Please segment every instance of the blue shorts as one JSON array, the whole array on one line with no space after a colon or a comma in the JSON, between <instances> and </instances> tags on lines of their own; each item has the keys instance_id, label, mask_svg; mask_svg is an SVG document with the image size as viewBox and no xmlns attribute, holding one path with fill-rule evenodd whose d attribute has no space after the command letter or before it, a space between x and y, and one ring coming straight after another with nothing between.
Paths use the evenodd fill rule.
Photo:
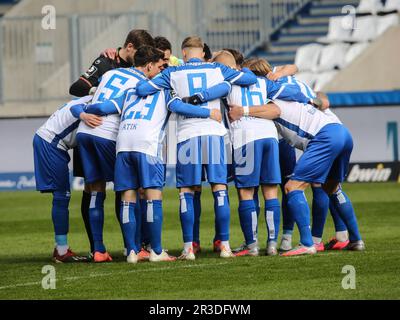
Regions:
<instances>
[{"instance_id":1,"label":"blue shorts","mask_svg":"<svg viewBox=\"0 0 400 320\"><path fill-rule=\"evenodd\" d=\"M35 135L33 140L34 162L34 168L36 184L36 190L43 192L63 191L70 191L69 170L68 165L70 158L68 152L58 148L50 143L46 141L36 134Z\"/></svg>"},{"instance_id":2,"label":"blue shorts","mask_svg":"<svg viewBox=\"0 0 400 320\"><path fill-rule=\"evenodd\" d=\"M178 144L177 147L176 184L177 188L202 185L202 177L212 184L227 184L227 174L226 153L224 139L222 136L201 136L189 139Z\"/></svg>"},{"instance_id":3,"label":"blue shorts","mask_svg":"<svg viewBox=\"0 0 400 320\"><path fill-rule=\"evenodd\" d=\"M279 163L279 150L278 141L273 138L264 138L245 145L240 148L234 150L235 182L236 188L245 188L256 187L262 184L281 184L281 177Z\"/></svg>"},{"instance_id":4,"label":"blue shorts","mask_svg":"<svg viewBox=\"0 0 400 320\"><path fill-rule=\"evenodd\" d=\"M285 139L280 139L279 144L279 159L280 165L281 175L283 179L288 178L293 174L294 168L296 164L296 155L295 148L289 144L287 143Z\"/></svg>"},{"instance_id":5,"label":"blue shorts","mask_svg":"<svg viewBox=\"0 0 400 320\"><path fill-rule=\"evenodd\" d=\"M143 188L162 189L165 183L165 165L161 159L139 152L119 152L117 155L115 170L114 190L116 191L135 190L139 188Z\"/></svg>"},{"instance_id":6,"label":"blue shorts","mask_svg":"<svg viewBox=\"0 0 400 320\"><path fill-rule=\"evenodd\" d=\"M116 156L116 142L111 140L84 133L78 133L77 136L79 151L82 161L85 183L93 183L99 181L105 181L109 182L114 180L114 171Z\"/></svg>"},{"instance_id":7,"label":"blue shorts","mask_svg":"<svg viewBox=\"0 0 400 320\"><path fill-rule=\"evenodd\" d=\"M294 174L291 178L291 180L303 181L311 183L324 183L328 180L343 182L347 174L349 162L353 146L352 136L346 127L340 124L328 124L321 129L315 137L309 143L305 151L298 161L294 170Z\"/></svg>"}]
</instances>

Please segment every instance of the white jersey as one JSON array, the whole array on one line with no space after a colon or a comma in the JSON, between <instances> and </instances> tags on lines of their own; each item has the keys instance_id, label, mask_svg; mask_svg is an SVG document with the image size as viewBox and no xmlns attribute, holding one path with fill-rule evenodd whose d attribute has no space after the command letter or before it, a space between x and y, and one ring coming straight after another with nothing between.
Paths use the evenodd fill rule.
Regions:
<instances>
[{"instance_id":1,"label":"white jersey","mask_svg":"<svg viewBox=\"0 0 400 320\"><path fill-rule=\"evenodd\" d=\"M280 85L287 84L297 86L299 90L303 93L303 95L309 98L309 99L313 99L317 97L316 93L305 83L297 79L293 76L286 76L277 80L277 83L282 84Z\"/></svg>"},{"instance_id":2,"label":"white jersey","mask_svg":"<svg viewBox=\"0 0 400 320\"><path fill-rule=\"evenodd\" d=\"M281 114L279 118L274 120L274 121L277 126L279 134L291 145L301 150L305 150L310 140L314 138L317 133L325 126L332 123L341 123L339 119L335 116L328 115L317 109L311 105L295 102L290 102L279 100L274 100L274 103L281 109Z\"/></svg>"},{"instance_id":3,"label":"white jersey","mask_svg":"<svg viewBox=\"0 0 400 320\"><path fill-rule=\"evenodd\" d=\"M74 117L70 110L75 105L88 103L92 98L92 96L86 96L81 98L73 100L65 104L52 114L46 122L37 130L36 134L46 141L54 145L58 148L66 151L76 146L76 133L80 120Z\"/></svg>"},{"instance_id":4,"label":"white jersey","mask_svg":"<svg viewBox=\"0 0 400 320\"><path fill-rule=\"evenodd\" d=\"M273 121L249 116L247 117L243 117L239 120L230 123L230 135L232 140L233 148L236 149L256 140L267 138L273 138L278 139L277 129L276 128ZM227 98L228 104L234 104L242 106L257 106L266 104L268 102L267 93L267 79L259 77L256 84L248 87L233 86L231 91Z\"/></svg>"},{"instance_id":5,"label":"white jersey","mask_svg":"<svg viewBox=\"0 0 400 320\"><path fill-rule=\"evenodd\" d=\"M135 88L138 81L145 79L147 79L141 72L133 68L117 68L119 69L114 69L107 72L103 75L96 91L93 97L92 103L101 102L115 98L119 94L129 88ZM88 126L83 122L79 125L78 132L89 134L110 140L116 141L117 137L120 120L119 114L113 114L102 117L102 124L96 128L92 128Z\"/></svg>"},{"instance_id":6,"label":"white jersey","mask_svg":"<svg viewBox=\"0 0 400 320\"><path fill-rule=\"evenodd\" d=\"M170 74L171 87L179 97L187 97L193 95L197 89L202 88L207 89L224 81L224 77L220 69L211 63L197 62L199 63L188 63L182 66L176 68L176 70ZM208 118L188 118L179 114L177 117L177 135L178 143L197 136L209 135L224 136L227 132L225 127L223 124ZM201 105L201 107L212 109L220 109L220 99L207 102ZM191 68L192 65L198 66L202 68Z\"/></svg>"},{"instance_id":7,"label":"white jersey","mask_svg":"<svg viewBox=\"0 0 400 320\"><path fill-rule=\"evenodd\" d=\"M111 100L121 111L121 119L117 141L117 152L130 152L134 151L143 153L151 156L158 157L162 159L163 143L165 136L165 128L171 112L168 109L168 104L170 100L170 95L169 91L161 91L143 98L136 96L135 90L129 88L121 97Z\"/></svg>"},{"instance_id":8,"label":"white jersey","mask_svg":"<svg viewBox=\"0 0 400 320\"><path fill-rule=\"evenodd\" d=\"M329 117L329 118L338 123L342 123L335 113L332 112L330 108L323 110L323 113Z\"/></svg>"}]
</instances>

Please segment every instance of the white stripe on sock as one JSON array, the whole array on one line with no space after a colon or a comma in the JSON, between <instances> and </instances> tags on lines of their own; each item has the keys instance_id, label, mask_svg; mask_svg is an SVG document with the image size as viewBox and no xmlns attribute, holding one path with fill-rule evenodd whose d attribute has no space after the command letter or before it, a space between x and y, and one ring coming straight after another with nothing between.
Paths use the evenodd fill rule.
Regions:
<instances>
[{"instance_id":1,"label":"white stripe on sock","mask_svg":"<svg viewBox=\"0 0 400 320\"><path fill-rule=\"evenodd\" d=\"M272 211L267 210L265 214L266 214L266 220L269 232L269 239L273 239L275 238L275 234L274 217L274 212Z\"/></svg>"},{"instance_id":2,"label":"white stripe on sock","mask_svg":"<svg viewBox=\"0 0 400 320\"><path fill-rule=\"evenodd\" d=\"M346 203L346 199L342 192L341 192L337 194L337 198L339 202L339 204L342 204Z\"/></svg>"},{"instance_id":3,"label":"white stripe on sock","mask_svg":"<svg viewBox=\"0 0 400 320\"><path fill-rule=\"evenodd\" d=\"M224 206L224 196L218 196L217 198L219 208L221 206Z\"/></svg>"},{"instance_id":4,"label":"white stripe on sock","mask_svg":"<svg viewBox=\"0 0 400 320\"><path fill-rule=\"evenodd\" d=\"M91 209L95 208L97 193L98 192L91 192L90 206L88 207Z\"/></svg>"},{"instance_id":5,"label":"white stripe on sock","mask_svg":"<svg viewBox=\"0 0 400 320\"><path fill-rule=\"evenodd\" d=\"M181 193L180 196L180 207L181 213L186 213L187 211L187 205L186 200L183 193Z\"/></svg>"},{"instance_id":6,"label":"white stripe on sock","mask_svg":"<svg viewBox=\"0 0 400 320\"><path fill-rule=\"evenodd\" d=\"M153 211L153 202L151 201L147 201L147 216L146 218L147 222L154 222Z\"/></svg>"},{"instance_id":7,"label":"white stripe on sock","mask_svg":"<svg viewBox=\"0 0 400 320\"><path fill-rule=\"evenodd\" d=\"M252 228L253 240L257 241L257 226L258 222L257 219L257 215L256 211L252 211L251 214L252 224Z\"/></svg>"},{"instance_id":8,"label":"white stripe on sock","mask_svg":"<svg viewBox=\"0 0 400 320\"><path fill-rule=\"evenodd\" d=\"M123 202L123 212L122 223L124 224L129 223L129 203L127 202Z\"/></svg>"}]
</instances>

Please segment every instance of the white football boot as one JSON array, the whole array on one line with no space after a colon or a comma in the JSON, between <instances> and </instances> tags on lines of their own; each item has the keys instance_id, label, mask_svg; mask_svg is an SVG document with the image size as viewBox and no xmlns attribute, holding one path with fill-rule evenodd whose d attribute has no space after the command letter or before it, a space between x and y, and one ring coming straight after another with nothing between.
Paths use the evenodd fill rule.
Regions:
<instances>
[{"instance_id":1,"label":"white football boot","mask_svg":"<svg viewBox=\"0 0 400 320\"><path fill-rule=\"evenodd\" d=\"M164 249L160 254L156 254L152 249L150 252L149 262L166 262L175 261L176 259L176 257L170 256Z\"/></svg>"},{"instance_id":2,"label":"white football boot","mask_svg":"<svg viewBox=\"0 0 400 320\"><path fill-rule=\"evenodd\" d=\"M131 250L128 256L127 257L127 262L130 263L134 264L138 262L138 258L137 255L134 250Z\"/></svg>"}]
</instances>

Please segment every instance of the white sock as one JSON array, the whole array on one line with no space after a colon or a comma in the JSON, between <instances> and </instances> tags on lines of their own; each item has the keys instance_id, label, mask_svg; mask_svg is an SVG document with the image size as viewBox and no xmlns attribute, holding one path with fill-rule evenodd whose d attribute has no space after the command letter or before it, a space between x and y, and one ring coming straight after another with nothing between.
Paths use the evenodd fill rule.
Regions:
<instances>
[{"instance_id":1,"label":"white sock","mask_svg":"<svg viewBox=\"0 0 400 320\"><path fill-rule=\"evenodd\" d=\"M269 247L277 247L277 242L273 241L271 241L266 245Z\"/></svg>"},{"instance_id":2,"label":"white sock","mask_svg":"<svg viewBox=\"0 0 400 320\"><path fill-rule=\"evenodd\" d=\"M340 232L336 232L336 239L341 242L344 242L348 240L348 235L347 231L338 231Z\"/></svg>"},{"instance_id":3,"label":"white sock","mask_svg":"<svg viewBox=\"0 0 400 320\"><path fill-rule=\"evenodd\" d=\"M230 247L229 241L221 241L221 246L224 246L227 251L230 251L231 250Z\"/></svg>"},{"instance_id":4,"label":"white sock","mask_svg":"<svg viewBox=\"0 0 400 320\"><path fill-rule=\"evenodd\" d=\"M191 248L193 250L192 242L185 242L184 245L184 250L187 254Z\"/></svg>"},{"instance_id":5,"label":"white sock","mask_svg":"<svg viewBox=\"0 0 400 320\"><path fill-rule=\"evenodd\" d=\"M283 240L287 241L292 242L292 234L283 234L282 237Z\"/></svg>"},{"instance_id":6,"label":"white sock","mask_svg":"<svg viewBox=\"0 0 400 320\"><path fill-rule=\"evenodd\" d=\"M69 246L67 245L57 245L57 251L60 256L64 255L65 254L66 254L69 248Z\"/></svg>"},{"instance_id":7,"label":"white sock","mask_svg":"<svg viewBox=\"0 0 400 320\"><path fill-rule=\"evenodd\" d=\"M252 250L253 249L257 248L258 246L258 242L256 241L254 242L249 245L247 245L248 249Z\"/></svg>"},{"instance_id":8,"label":"white sock","mask_svg":"<svg viewBox=\"0 0 400 320\"><path fill-rule=\"evenodd\" d=\"M313 238L313 243L316 244L320 244L322 240L322 238L314 237L313 235L312 240Z\"/></svg>"}]
</instances>

